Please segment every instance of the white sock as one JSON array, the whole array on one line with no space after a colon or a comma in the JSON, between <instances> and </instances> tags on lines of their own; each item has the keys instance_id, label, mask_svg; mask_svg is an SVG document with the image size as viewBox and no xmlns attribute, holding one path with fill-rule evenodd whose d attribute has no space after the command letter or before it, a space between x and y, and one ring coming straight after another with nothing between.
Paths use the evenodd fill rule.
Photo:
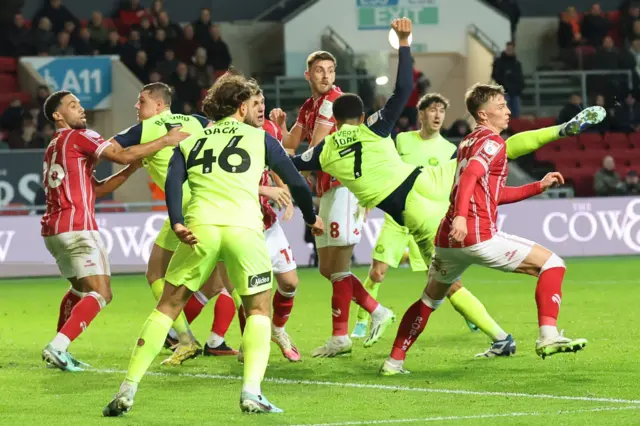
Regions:
<instances>
[{"instance_id":1,"label":"white sock","mask_svg":"<svg viewBox=\"0 0 640 426\"><path fill-rule=\"evenodd\" d=\"M284 333L285 329L284 327L278 327L272 324L272 333L275 334L279 334Z\"/></svg>"},{"instance_id":2,"label":"white sock","mask_svg":"<svg viewBox=\"0 0 640 426\"><path fill-rule=\"evenodd\" d=\"M57 334L54 338L50 343L55 350L63 352L66 352L69 346L71 341L70 340L67 336L61 333L57 333Z\"/></svg>"},{"instance_id":3,"label":"white sock","mask_svg":"<svg viewBox=\"0 0 640 426\"><path fill-rule=\"evenodd\" d=\"M378 321L382 320L386 316L387 312L386 308L380 304L374 309L374 310L371 314L371 316L374 321Z\"/></svg>"},{"instance_id":4,"label":"white sock","mask_svg":"<svg viewBox=\"0 0 640 426\"><path fill-rule=\"evenodd\" d=\"M539 329L539 336L541 340L545 340L550 339L557 337L559 333L556 326L550 326L546 325L548 326L540 326Z\"/></svg>"},{"instance_id":5,"label":"white sock","mask_svg":"<svg viewBox=\"0 0 640 426\"><path fill-rule=\"evenodd\" d=\"M348 342L349 340L349 339L348 335L344 335L340 336L332 336L331 340L335 343L338 344L344 344Z\"/></svg>"},{"instance_id":6,"label":"white sock","mask_svg":"<svg viewBox=\"0 0 640 426\"><path fill-rule=\"evenodd\" d=\"M121 385L119 390L120 394L128 391L135 395L137 391L138 385L139 384L130 381L124 380Z\"/></svg>"},{"instance_id":7,"label":"white sock","mask_svg":"<svg viewBox=\"0 0 640 426\"><path fill-rule=\"evenodd\" d=\"M390 357L388 357L386 361L389 364L395 367L400 367L402 366L404 361L402 360L397 360Z\"/></svg>"},{"instance_id":8,"label":"white sock","mask_svg":"<svg viewBox=\"0 0 640 426\"><path fill-rule=\"evenodd\" d=\"M172 328L171 328L168 334L169 337L173 339L178 340L178 335L176 331Z\"/></svg>"},{"instance_id":9,"label":"white sock","mask_svg":"<svg viewBox=\"0 0 640 426\"><path fill-rule=\"evenodd\" d=\"M261 390L259 385L254 387L246 384L243 384L243 386L242 391L251 393L255 395L261 395Z\"/></svg>"},{"instance_id":10,"label":"white sock","mask_svg":"<svg viewBox=\"0 0 640 426\"><path fill-rule=\"evenodd\" d=\"M497 340L495 341L499 341L506 340L508 336L508 335L506 332L502 331L495 335Z\"/></svg>"},{"instance_id":11,"label":"white sock","mask_svg":"<svg viewBox=\"0 0 640 426\"><path fill-rule=\"evenodd\" d=\"M210 347L214 348L220 346L224 341L224 337L222 337L218 335L214 332L212 332L208 340L207 341L207 345Z\"/></svg>"}]
</instances>

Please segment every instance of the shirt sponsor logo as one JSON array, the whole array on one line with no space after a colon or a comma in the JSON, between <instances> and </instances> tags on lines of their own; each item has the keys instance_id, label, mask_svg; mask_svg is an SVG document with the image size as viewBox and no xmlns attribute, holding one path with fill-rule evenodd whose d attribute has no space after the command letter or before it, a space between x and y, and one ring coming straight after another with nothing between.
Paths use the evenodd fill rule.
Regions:
<instances>
[{"instance_id":1,"label":"shirt sponsor logo","mask_svg":"<svg viewBox=\"0 0 640 426\"><path fill-rule=\"evenodd\" d=\"M272 281L272 276L271 272L266 272L260 274L249 276L248 281L248 288L254 288L259 287L265 285L270 285Z\"/></svg>"}]
</instances>

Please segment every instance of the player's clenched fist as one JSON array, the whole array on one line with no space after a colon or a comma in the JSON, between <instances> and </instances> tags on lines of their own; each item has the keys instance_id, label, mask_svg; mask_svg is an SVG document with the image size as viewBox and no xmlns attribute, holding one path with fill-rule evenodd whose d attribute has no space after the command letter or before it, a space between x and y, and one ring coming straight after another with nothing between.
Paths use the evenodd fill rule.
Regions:
<instances>
[{"instance_id":1,"label":"player's clenched fist","mask_svg":"<svg viewBox=\"0 0 640 426\"><path fill-rule=\"evenodd\" d=\"M467 228L467 221L465 217L461 216L458 216L453 219L449 236L449 239L457 243L462 243L465 239L468 233Z\"/></svg>"},{"instance_id":2,"label":"player's clenched fist","mask_svg":"<svg viewBox=\"0 0 640 426\"><path fill-rule=\"evenodd\" d=\"M280 108L276 108L272 110L271 111L269 115L269 119L277 124L281 129L285 128L286 130L286 120L287 116L285 112L281 109Z\"/></svg>"},{"instance_id":3,"label":"player's clenched fist","mask_svg":"<svg viewBox=\"0 0 640 426\"><path fill-rule=\"evenodd\" d=\"M557 184L561 185L565 183L563 176L558 172L551 172L546 175L540 182L542 191L545 191L550 188Z\"/></svg>"},{"instance_id":4,"label":"player's clenched fist","mask_svg":"<svg viewBox=\"0 0 640 426\"><path fill-rule=\"evenodd\" d=\"M392 25L393 29L397 35L401 46L408 46L408 38L412 31L412 21L408 18L399 18L393 20Z\"/></svg>"},{"instance_id":5,"label":"player's clenched fist","mask_svg":"<svg viewBox=\"0 0 640 426\"><path fill-rule=\"evenodd\" d=\"M197 239L187 227L181 224L175 224L173 227L173 231L180 240L182 242L190 246L192 246L198 243Z\"/></svg>"},{"instance_id":6,"label":"player's clenched fist","mask_svg":"<svg viewBox=\"0 0 640 426\"><path fill-rule=\"evenodd\" d=\"M324 224L322 220L319 216L316 216L316 220L314 224L313 225L309 225L307 224L311 229L312 234L315 236L320 236L324 234Z\"/></svg>"}]
</instances>

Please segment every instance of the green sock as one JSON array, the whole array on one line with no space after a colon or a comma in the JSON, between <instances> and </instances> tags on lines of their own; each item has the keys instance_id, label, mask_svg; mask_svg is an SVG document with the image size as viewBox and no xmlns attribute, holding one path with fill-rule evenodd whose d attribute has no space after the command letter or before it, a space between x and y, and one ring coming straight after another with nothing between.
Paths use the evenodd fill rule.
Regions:
<instances>
[{"instance_id":1,"label":"green sock","mask_svg":"<svg viewBox=\"0 0 640 426\"><path fill-rule=\"evenodd\" d=\"M131 357L129 367L125 378L126 382L139 383L153 361L161 350L165 339L170 329L173 322L171 318L156 309L155 308L144 324Z\"/></svg>"},{"instance_id":2,"label":"green sock","mask_svg":"<svg viewBox=\"0 0 640 426\"><path fill-rule=\"evenodd\" d=\"M473 294L463 287L450 297L450 301L455 310L461 314L466 319L474 324L494 341L506 339L507 334L495 321L488 313L484 306Z\"/></svg>"},{"instance_id":3,"label":"green sock","mask_svg":"<svg viewBox=\"0 0 640 426\"><path fill-rule=\"evenodd\" d=\"M540 129L523 132L514 135L508 138L506 142L508 159L515 159L535 151L545 145L561 138L560 131L563 126L559 125Z\"/></svg>"},{"instance_id":4,"label":"green sock","mask_svg":"<svg viewBox=\"0 0 640 426\"><path fill-rule=\"evenodd\" d=\"M374 299L377 299L379 288L381 283L374 282L368 275L363 285L364 287ZM362 308L358 306L357 315L357 322L367 322L370 316L368 312Z\"/></svg>"},{"instance_id":5,"label":"green sock","mask_svg":"<svg viewBox=\"0 0 640 426\"><path fill-rule=\"evenodd\" d=\"M231 294L231 296L234 302L236 310L238 310L242 305L242 301L241 297L238 293L236 289L234 288Z\"/></svg>"},{"instance_id":6,"label":"green sock","mask_svg":"<svg viewBox=\"0 0 640 426\"><path fill-rule=\"evenodd\" d=\"M173 324L174 329L178 335L178 338L181 343L192 343L195 339L189 328L189 324L183 311L181 312L176 320ZM151 284L151 289L154 296L157 301L159 301L162 295L164 288L165 280L162 278L155 281Z\"/></svg>"},{"instance_id":7,"label":"green sock","mask_svg":"<svg viewBox=\"0 0 640 426\"><path fill-rule=\"evenodd\" d=\"M246 318L246 324L243 336L244 367L243 386L243 390L259 395L261 393L260 386L266 370L270 353L271 324L271 320L268 316L258 315L252 315Z\"/></svg>"}]
</instances>

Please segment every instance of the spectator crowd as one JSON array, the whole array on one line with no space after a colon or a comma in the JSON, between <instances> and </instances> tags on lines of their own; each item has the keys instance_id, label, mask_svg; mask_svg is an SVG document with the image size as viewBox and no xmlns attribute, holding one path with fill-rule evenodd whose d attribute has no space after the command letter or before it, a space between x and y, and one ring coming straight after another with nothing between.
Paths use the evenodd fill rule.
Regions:
<instances>
[{"instance_id":1,"label":"spectator crowd","mask_svg":"<svg viewBox=\"0 0 640 426\"><path fill-rule=\"evenodd\" d=\"M172 108L176 113L193 113L197 111L205 90L222 74L229 68L232 60L229 49L222 37L219 26L213 22L210 9L202 7L198 18L193 22L182 25L172 21L161 0L154 0L150 8L143 8L138 0L123 0L110 18L105 18L100 11L93 12L89 20L80 20L59 0L44 0L44 4L29 22L22 14L16 14L11 25L0 29L0 56L18 57L23 56L120 55L122 61L142 83L161 81L167 82L173 89L174 96ZM0 140L4 139L10 148L43 148L53 136L52 128L45 120L41 111L43 101L48 94L48 88L40 87L34 99L27 104L15 98L6 110L0 113Z\"/></svg>"}]
</instances>

